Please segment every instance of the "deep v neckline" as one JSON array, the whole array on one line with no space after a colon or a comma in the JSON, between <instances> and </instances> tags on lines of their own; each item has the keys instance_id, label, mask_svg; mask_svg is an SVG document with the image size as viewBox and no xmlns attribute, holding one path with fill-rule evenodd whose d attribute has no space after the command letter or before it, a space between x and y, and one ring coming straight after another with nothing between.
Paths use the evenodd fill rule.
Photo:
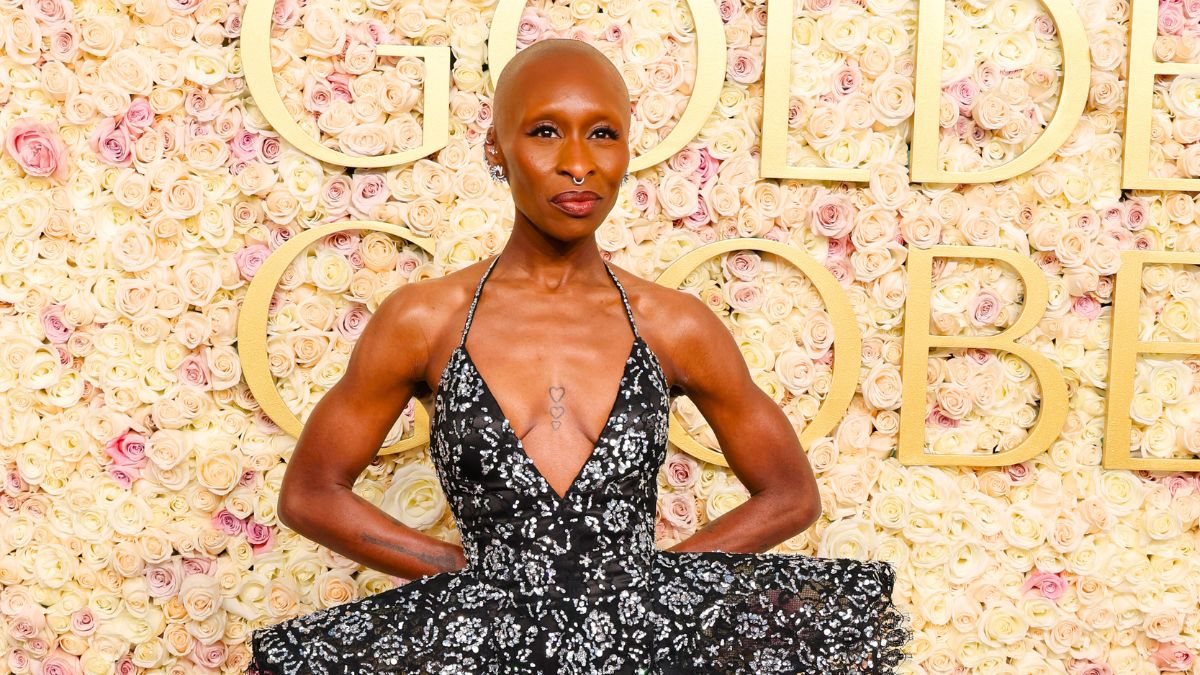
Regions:
<instances>
[{"instance_id":1,"label":"deep v neckline","mask_svg":"<svg viewBox=\"0 0 1200 675\"><path fill-rule=\"evenodd\" d=\"M648 346L641 337L623 286L607 263L603 263L604 268L618 291L634 338L623 364L615 396L604 423L588 455L563 494L556 491L528 453L522 440L517 434L494 392L478 368L466 345L466 341L483 287L499 259L498 254L488 266L478 281L456 350L461 352L463 358L470 366L486 399L491 402L487 404L501 419L501 427L511 440L510 447L514 450L518 460L527 465L558 508L563 507L574 493L593 462L598 460L600 455L598 451L604 444L618 414L618 409L630 378L632 365L640 345L649 350Z\"/></svg>"},{"instance_id":2,"label":"deep v neckline","mask_svg":"<svg viewBox=\"0 0 1200 675\"><path fill-rule=\"evenodd\" d=\"M642 341L641 336L636 334L624 363L613 402L609 409L605 422L585 460L563 494L556 491L528 453L521 438L517 435L508 416L470 354L464 341L459 347L465 360L470 366L492 408L501 418L501 426L507 434L519 459L527 465L558 506L564 505L575 491L591 463L598 458L598 450L603 444L617 416L617 412L630 375L631 366L639 345Z\"/></svg>"}]
</instances>

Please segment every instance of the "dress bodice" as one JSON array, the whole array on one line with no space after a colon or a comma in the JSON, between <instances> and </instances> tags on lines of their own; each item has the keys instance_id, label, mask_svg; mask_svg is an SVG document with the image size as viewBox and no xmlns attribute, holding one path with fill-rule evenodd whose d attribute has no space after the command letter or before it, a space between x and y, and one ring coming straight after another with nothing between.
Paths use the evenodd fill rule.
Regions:
<instances>
[{"instance_id":1,"label":"dress bodice","mask_svg":"<svg viewBox=\"0 0 1200 675\"><path fill-rule=\"evenodd\" d=\"M430 453L460 531L469 574L514 590L518 596L549 597L611 592L634 583L645 583L655 545L653 523L657 497L656 476L666 454L669 402L666 380L656 355L640 336L625 291L608 264L604 266L620 293L634 338L622 372L617 394L596 444L564 496L556 493L530 458L495 396L475 365L465 344L485 282L500 256L496 256L479 280L459 341L442 374L434 398Z\"/></svg>"}]
</instances>

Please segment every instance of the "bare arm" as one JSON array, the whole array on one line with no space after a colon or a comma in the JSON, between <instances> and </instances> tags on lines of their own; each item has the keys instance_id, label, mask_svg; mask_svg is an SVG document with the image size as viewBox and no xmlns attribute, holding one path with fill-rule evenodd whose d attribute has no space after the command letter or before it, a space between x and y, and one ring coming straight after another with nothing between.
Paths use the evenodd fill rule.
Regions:
<instances>
[{"instance_id":1,"label":"bare arm","mask_svg":"<svg viewBox=\"0 0 1200 675\"><path fill-rule=\"evenodd\" d=\"M735 340L717 316L695 296L683 295L675 342L673 364L680 387L708 421L733 472L752 495L747 501L712 521L691 536L667 550L679 552L694 551L763 552L808 528L821 514L818 487L810 465L789 419L774 401L754 383Z\"/></svg>"},{"instance_id":2,"label":"bare arm","mask_svg":"<svg viewBox=\"0 0 1200 675\"><path fill-rule=\"evenodd\" d=\"M304 427L281 484L278 514L280 521L300 534L352 560L381 571L407 579L460 569L466 565L462 548L406 526L351 490L358 477L374 458L388 432L424 378L422 366L428 358L428 346L421 326L422 310L412 287L405 286L392 293L378 308L356 343L342 379L318 401Z\"/></svg>"}]
</instances>

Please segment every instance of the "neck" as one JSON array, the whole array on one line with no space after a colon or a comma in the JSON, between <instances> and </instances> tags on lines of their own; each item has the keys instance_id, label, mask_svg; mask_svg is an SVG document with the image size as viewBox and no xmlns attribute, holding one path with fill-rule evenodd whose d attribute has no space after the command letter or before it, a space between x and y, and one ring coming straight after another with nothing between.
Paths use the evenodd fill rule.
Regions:
<instances>
[{"instance_id":1,"label":"neck","mask_svg":"<svg viewBox=\"0 0 1200 675\"><path fill-rule=\"evenodd\" d=\"M593 236L570 241L557 240L547 236L519 213L508 241L502 251L493 271L493 275L499 271L505 276L531 286L551 291L577 285L585 285L602 281L608 283L608 273Z\"/></svg>"}]
</instances>

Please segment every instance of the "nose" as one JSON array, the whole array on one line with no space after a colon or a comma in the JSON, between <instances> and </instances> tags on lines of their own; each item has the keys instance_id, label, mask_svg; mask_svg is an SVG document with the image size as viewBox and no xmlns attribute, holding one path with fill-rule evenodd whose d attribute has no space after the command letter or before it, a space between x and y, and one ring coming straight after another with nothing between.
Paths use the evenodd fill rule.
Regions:
<instances>
[{"instance_id":1,"label":"nose","mask_svg":"<svg viewBox=\"0 0 1200 675\"><path fill-rule=\"evenodd\" d=\"M559 172L572 180L576 184L582 184L594 171L595 164L592 154L585 141L572 133L564 141L560 146L559 165Z\"/></svg>"}]
</instances>

